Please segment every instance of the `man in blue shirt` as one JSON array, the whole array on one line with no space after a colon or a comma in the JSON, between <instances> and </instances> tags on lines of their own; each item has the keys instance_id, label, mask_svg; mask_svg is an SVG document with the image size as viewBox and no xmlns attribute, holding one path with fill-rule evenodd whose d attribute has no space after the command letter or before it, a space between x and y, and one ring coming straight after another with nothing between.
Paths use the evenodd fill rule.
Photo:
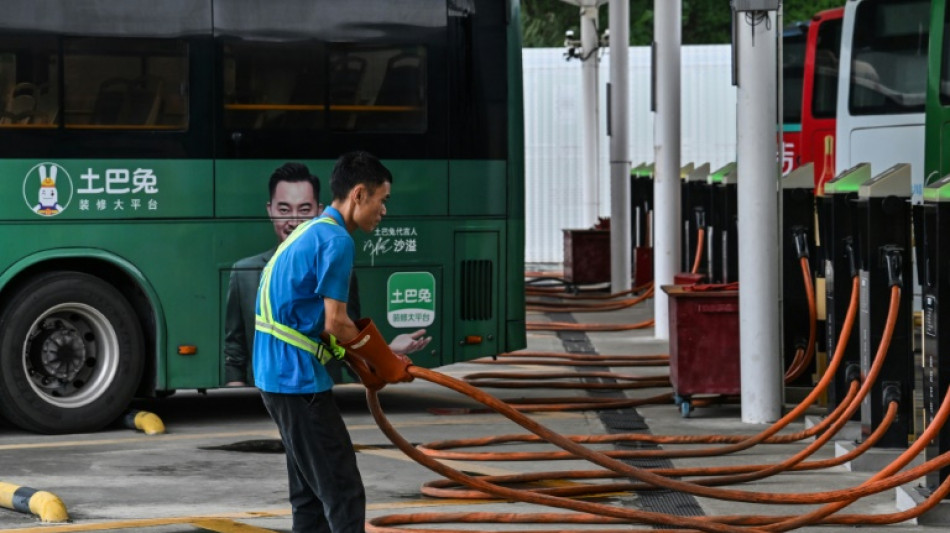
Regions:
<instances>
[{"instance_id":1,"label":"man in blue shirt","mask_svg":"<svg viewBox=\"0 0 950 533\"><path fill-rule=\"evenodd\" d=\"M254 380L262 395L264 405L278 426L286 452L293 519L293 532L364 532L365 495L352 443L332 395L332 381L322 363L334 355L320 341L321 334L327 333L342 341L354 339L360 332L347 313L348 288L355 254L355 244L350 234L357 229L371 233L386 213L386 202L390 196L392 175L375 157L365 152L350 152L338 158L329 183L334 200L321 216L302 225L282 243L265 268L256 304L257 319L253 353Z\"/></svg>"}]
</instances>

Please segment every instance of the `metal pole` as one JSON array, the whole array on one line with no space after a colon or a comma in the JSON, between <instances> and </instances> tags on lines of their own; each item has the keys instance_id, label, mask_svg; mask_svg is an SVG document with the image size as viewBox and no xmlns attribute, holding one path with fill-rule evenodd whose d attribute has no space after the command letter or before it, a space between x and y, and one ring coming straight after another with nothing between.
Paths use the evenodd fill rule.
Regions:
<instances>
[{"instance_id":1,"label":"metal pole","mask_svg":"<svg viewBox=\"0 0 950 533\"><path fill-rule=\"evenodd\" d=\"M582 96L585 108L583 129L584 141L585 183L584 212L585 220L591 223L596 222L600 211L599 187L600 181L600 156L598 123L599 119L598 77L599 59L599 39L597 28L599 5L580 7L582 75Z\"/></svg>"},{"instance_id":2,"label":"metal pole","mask_svg":"<svg viewBox=\"0 0 950 533\"><path fill-rule=\"evenodd\" d=\"M736 32L738 63L737 120L738 226L740 327L741 405L742 421L749 423L763 423L775 421L781 416L782 396L782 372L780 347L779 278L778 250L779 234L778 205L779 177L777 155L776 53L778 29L774 12L764 11L737 12Z\"/></svg>"},{"instance_id":3,"label":"metal pole","mask_svg":"<svg viewBox=\"0 0 950 533\"><path fill-rule=\"evenodd\" d=\"M655 153L654 197L654 284L657 289L654 294L655 337L659 339L669 339L669 312L667 295L658 287L673 283L673 276L679 271L681 238L680 227L680 168L681 148L680 144L681 90L680 68L681 56L682 0L654 0L654 60L655 84L653 96L655 103L654 137Z\"/></svg>"},{"instance_id":4,"label":"metal pole","mask_svg":"<svg viewBox=\"0 0 950 533\"><path fill-rule=\"evenodd\" d=\"M632 253L630 207L630 162L628 137L629 127L628 98L629 56L629 0L609 0L610 46L610 108L611 222L611 287L614 292L629 290L632 284Z\"/></svg>"}]
</instances>

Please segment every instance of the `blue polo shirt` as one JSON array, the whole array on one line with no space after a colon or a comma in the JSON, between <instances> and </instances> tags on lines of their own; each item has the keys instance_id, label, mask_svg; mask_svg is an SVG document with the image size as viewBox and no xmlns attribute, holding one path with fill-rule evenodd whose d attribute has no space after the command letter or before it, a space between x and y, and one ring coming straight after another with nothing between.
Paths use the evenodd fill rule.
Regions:
<instances>
[{"instance_id":1,"label":"blue polo shirt","mask_svg":"<svg viewBox=\"0 0 950 533\"><path fill-rule=\"evenodd\" d=\"M342 215L335 208L327 207L322 216L332 217L338 224L315 223L299 230L304 232L271 259L270 298L274 321L289 327L317 341L324 329L325 319L324 297L346 302L355 252L354 241L345 228ZM253 361L254 379L257 387L265 392L292 394L313 393L332 389L333 381L314 355L282 341L267 333L255 330ZM254 311L260 314L260 289Z\"/></svg>"}]
</instances>

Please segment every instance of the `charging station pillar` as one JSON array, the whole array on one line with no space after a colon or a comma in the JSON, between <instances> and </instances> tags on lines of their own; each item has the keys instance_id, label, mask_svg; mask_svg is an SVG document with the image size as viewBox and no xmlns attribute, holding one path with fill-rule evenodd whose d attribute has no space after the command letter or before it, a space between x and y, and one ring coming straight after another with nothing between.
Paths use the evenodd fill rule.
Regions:
<instances>
[{"instance_id":1,"label":"charging station pillar","mask_svg":"<svg viewBox=\"0 0 950 533\"><path fill-rule=\"evenodd\" d=\"M857 275L858 260L852 222L852 205L857 196L860 185L871 178L871 166L865 162L842 172L825 184L825 197L819 197L819 208L821 235L825 258L824 270L825 276L826 298L825 344L830 359L838 347L838 339L847 313L852 291L852 275ZM828 389L828 408L829 412L839 405L847 394L848 387L845 379L849 365L859 369L860 353L858 337L859 328L855 325L843 354L843 359ZM853 419L858 420L860 415L856 412Z\"/></svg>"},{"instance_id":2,"label":"charging station pillar","mask_svg":"<svg viewBox=\"0 0 950 533\"><path fill-rule=\"evenodd\" d=\"M708 200L706 239L706 248L708 272L708 279L710 283L726 283L737 280L737 263L732 265L733 280L728 279L724 250L729 234L735 240L736 196L735 186L736 180L736 162L730 162L709 175L707 182L709 187Z\"/></svg>"},{"instance_id":3,"label":"charging station pillar","mask_svg":"<svg viewBox=\"0 0 950 533\"><path fill-rule=\"evenodd\" d=\"M698 229L705 230L707 223L707 214L706 209L709 193L709 188L707 181L709 174L710 165L706 163L692 169L683 180L683 205L681 214L683 222L683 239L684 249L683 254L684 272L691 272L696 256L696 250L698 242ZM704 260L706 254L700 254L700 264L697 273L706 274L708 270Z\"/></svg>"},{"instance_id":4,"label":"charging station pillar","mask_svg":"<svg viewBox=\"0 0 950 533\"><path fill-rule=\"evenodd\" d=\"M883 335L888 314L891 288L895 283L901 286L897 320L879 378L863 401L861 408L861 427L863 439L868 437L880 425L889 403L896 400L899 404L897 417L875 446L883 448L906 448L913 426L914 359L913 355L911 307L913 298L910 217L911 171L909 164L897 164L860 185L857 202L860 206L861 226L859 230L860 282L859 338L862 376L867 375Z\"/></svg>"},{"instance_id":5,"label":"charging station pillar","mask_svg":"<svg viewBox=\"0 0 950 533\"><path fill-rule=\"evenodd\" d=\"M632 212L634 245L633 252L634 280L633 287L641 287L653 281L653 184L654 164L642 164L631 170L631 192L632 196L631 207Z\"/></svg>"},{"instance_id":6,"label":"charging station pillar","mask_svg":"<svg viewBox=\"0 0 950 533\"><path fill-rule=\"evenodd\" d=\"M950 174L926 187L924 191L924 203L915 214L915 230L918 258L918 275L922 290L923 330L923 398L926 426L931 424L950 386L950 311L940 313L941 307L950 305ZM926 448L926 459L930 460L950 451L950 424L945 424ZM950 475L950 467L945 467L927 475L926 486L933 491Z\"/></svg>"},{"instance_id":7,"label":"charging station pillar","mask_svg":"<svg viewBox=\"0 0 950 533\"><path fill-rule=\"evenodd\" d=\"M783 204L782 215L782 276L783 281L782 314L783 341L782 346L784 368L789 368L798 349L807 350L810 327L808 299L801 264L801 257L809 258L809 271L814 272L811 253L815 248L814 237L814 167L812 163L806 163L787 174L781 179ZM807 371L790 384L805 386L811 386L811 376Z\"/></svg>"}]
</instances>

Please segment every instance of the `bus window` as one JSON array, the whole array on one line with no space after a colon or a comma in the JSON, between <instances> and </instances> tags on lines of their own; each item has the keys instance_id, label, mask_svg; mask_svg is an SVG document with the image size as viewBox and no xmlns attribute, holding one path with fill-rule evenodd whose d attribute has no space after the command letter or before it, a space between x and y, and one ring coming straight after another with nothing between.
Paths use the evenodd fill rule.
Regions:
<instances>
[{"instance_id":1,"label":"bus window","mask_svg":"<svg viewBox=\"0 0 950 533\"><path fill-rule=\"evenodd\" d=\"M151 39L78 38L63 40L64 86L64 123L66 128L79 129L187 130L188 63L187 45L182 41Z\"/></svg>"},{"instance_id":2,"label":"bus window","mask_svg":"<svg viewBox=\"0 0 950 533\"><path fill-rule=\"evenodd\" d=\"M225 127L229 129L268 129L315 130L324 128L324 68L320 45L312 41L284 42L239 41L224 46L222 66L223 70L224 114Z\"/></svg>"},{"instance_id":3,"label":"bus window","mask_svg":"<svg viewBox=\"0 0 950 533\"><path fill-rule=\"evenodd\" d=\"M814 80L812 100L812 115L816 118L835 119L837 104L837 88L838 84L840 43L842 27L842 19L825 20L821 25L818 32L815 59Z\"/></svg>"},{"instance_id":4,"label":"bus window","mask_svg":"<svg viewBox=\"0 0 950 533\"><path fill-rule=\"evenodd\" d=\"M849 98L849 109L853 115L916 113L924 112L926 81L930 1L889 0L878 2L865 2L859 5L856 16Z\"/></svg>"},{"instance_id":5,"label":"bus window","mask_svg":"<svg viewBox=\"0 0 950 533\"><path fill-rule=\"evenodd\" d=\"M427 128L426 74L427 70L426 49L421 46L395 47L375 47L339 44L331 46L330 67L330 109L331 125L334 130L385 131L424 133Z\"/></svg>"},{"instance_id":6,"label":"bus window","mask_svg":"<svg viewBox=\"0 0 950 533\"><path fill-rule=\"evenodd\" d=\"M791 37L786 36L783 41L783 123L788 124L797 124L801 122L802 89L803 85L806 44L806 33L801 33Z\"/></svg>"},{"instance_id":7,"label":"bus window","mask_svg":"<svg viewBox=\"0 0 950 533\"><path fill-rule=\"evenodd\" d=\"M14 38L5 38L0 41L0 128L45 128L55 127L58 119L58 49L55 39L42 37L23 36Z\"/></svg>"}]
</instances>

